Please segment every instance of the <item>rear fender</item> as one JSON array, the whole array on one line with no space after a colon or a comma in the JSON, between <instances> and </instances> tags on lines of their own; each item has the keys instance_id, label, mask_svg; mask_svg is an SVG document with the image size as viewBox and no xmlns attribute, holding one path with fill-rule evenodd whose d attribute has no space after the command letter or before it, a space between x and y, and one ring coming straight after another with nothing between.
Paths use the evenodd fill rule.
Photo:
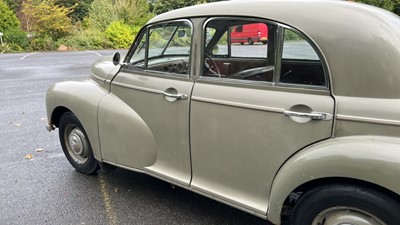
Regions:
<instances>
[{"instance_id":1,"label":"rear fender","mask_svg":"<svg viewBox=\"0 0 400 225\"><path fill-rule=\"evenodd\" d=\"M326 178L348 178L360 180L375 184L390 190L395 193L400 194L400 179L398 179L400 172L400 140L393 138L387 138L375 136L355 136L351 137L333 139L311 146L299 152L287 161L278 172L273 182L270 195L269 207L267 215L268 219L275 224L281 224L281 213L283 205L287 197L298 187L308 182L319 179Z\"/></svg>"}]
</instances>

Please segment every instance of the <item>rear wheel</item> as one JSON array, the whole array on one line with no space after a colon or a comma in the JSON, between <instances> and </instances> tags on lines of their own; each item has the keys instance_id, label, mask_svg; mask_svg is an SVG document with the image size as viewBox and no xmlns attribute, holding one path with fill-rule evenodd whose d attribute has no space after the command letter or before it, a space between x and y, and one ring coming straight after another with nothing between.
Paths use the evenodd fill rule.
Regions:
<instances>
[{"instance_id":1,"label":"rear wheel","mask_svg":"<svg viewBox=\"0 0 400 225\"><path fill-rule=\"evenodd\" d=\"M310 191L301 196L293 211L291 224L300 225L395 225L399 224L400 218L400 203L391 198L374 190L362 187L338 185L326 186L317 188Z\"/></svg>"},{"instance_id":2,"label":"rear wheel","mask_svg":"<svg viewBox=\"0 0 400 225\"><path fill-rule=\"evenodd\" d=\"M59 125L59 136L62 148L64 153L71 164L77 171L86 174L94 174L99 168L98 162L94 157L90 143L85 131L82 125L76 116L70 112L66 112L61 118Z\"/></svg>"},{"instance_id":3,"label":"rear wheel","mask_svg":"<svg viewBox=\"0 0 400 225\"><path fill-rule=\"evenodd\" d=\"M253 39L252 38L248 38L248 43L249 45L253 45L254 43Z\"/></svg>"}]
</instances>

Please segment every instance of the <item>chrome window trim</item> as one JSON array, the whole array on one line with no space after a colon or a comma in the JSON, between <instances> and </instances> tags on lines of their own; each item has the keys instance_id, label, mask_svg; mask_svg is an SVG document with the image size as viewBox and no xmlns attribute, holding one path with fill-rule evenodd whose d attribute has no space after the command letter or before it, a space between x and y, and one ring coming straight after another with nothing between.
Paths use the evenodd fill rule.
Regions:
<instances>
[{"instance_id":1,"label":"chrome window trim","mask_svg":"<svg viewBox=\"0 0 400 225\"><path fill-rule=\"evenodd\" d=\"M312 85L294 84L290 84L292 86L298 86L303 87L305 86L310 88L319 87L324 87L328 89L329 91L330 87L330 73L326 58L319 46L316 43L312 38L303 32L293 27L284 24L280 24L280 25L283 29L283 33L281 37L279 38L283 38L279 41L282 43L281 46L282 50L281 51L281 59L282 61L283 54L284 34L284 30L287 29L293 31L298 34L308 42L314 50L321 62L323 69L324 75L325 85L321 86L322 85ZM282 86L288 85L288 83L283 83L279 82L280 78L280 74L279 73L279 78L277 81L276 85L278 86Z\"/></svg>"}]
</instances>

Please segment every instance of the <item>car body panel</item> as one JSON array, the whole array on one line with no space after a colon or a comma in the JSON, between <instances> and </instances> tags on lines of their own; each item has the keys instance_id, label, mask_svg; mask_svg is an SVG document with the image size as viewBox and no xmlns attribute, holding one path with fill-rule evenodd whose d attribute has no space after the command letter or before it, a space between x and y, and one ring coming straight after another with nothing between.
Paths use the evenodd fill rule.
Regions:
<instances>
[{"instance_id":1,"label":"car body panel","mask_svg":"<svg viewBox=\"0 0 400 225\"><path fill-rule=\"evenodd\" d=\"M99 141L97 121L97 112L98 104L103 96L108 95L108 90L103 88L97 83L89 79L78 81L66 81L57 83L51 86L48 90L46 96L47 119L50 124L56 124L54 118L60 116L54 114L57 108L62 107L75 114L80 120L89 138L94 155L96 159L101 161L100 143Z\"/></svg>"},{"instance_id":2,"label":"car body panel","mask_svg":"<svg viewBox=\"0 0 400 225\"><path fill-rule=\"evenodd\" d=\"M333 114L334 102L329 92L314 94L306 94L286 92L283 87L281 91L258 89L244 86L240 87L233 87L228 85L203 83L199 80L195 85L192 97L191 120L191 146L193 177L191 186L197 190L203 190L246 206L257 212L266 214L271 183L279 168L294 151L315 142L331 137L333 120L323 121L314 120L302 121L294 121L283 114L284 110L292 109L309 108L304 110L323 112ZM220 159L224 159L223 164Z\"/></svg>"},{"instance_id":3,"label":"car body panel","mask_svg":"<svg viewBox=\"0 0 400 225\"><path fill-rule=\"evenodd\" d=\"M288 160L280 170L276 177L272 186L270 204L268 215L269 220L276 224L280 224L280 213L283 204L288 195L299 186L310 181L325 178L349 178L366 181L371 183L378 184L400 195L400 181L397 176L400 172L400 138L388 138L377 136L351 136L349 137L332 139L309 147L301 151Z\"/></svg>"},{"instance_id":4,"label":"car body panel","mask_svg":"<svg viewBox=\"0 0 400 225\"><path fill-rule=\"evenodd\" d=\"M105 111L104 116L101 112L99 119L99 123L102 130L100 139L108 142L109 137L115 137L115 140L102 146L102 153L106 161L137 169L144 169L162 174L179 183L188 185L191 177L189 138L189 113L190 99L182 100L170 99L162 95L162 92L173 89L180 93L190 96L193 84L192 80L186 77L174 79L168 79L168 77L160 77L120 72L114 79L111 85L111 90L114 96L119 99L118 102L112 102L116 106L105 105L100 111ZM121 117L117 117L105 123L114 110L119 110L119 108L125 109L127 113L126 116L131 115L131 119ZM146 129L146 133L142 135L136 135L138 125ZM120 146L120 148L115 148L115 145Z\"/></svg>"}]
</instances>

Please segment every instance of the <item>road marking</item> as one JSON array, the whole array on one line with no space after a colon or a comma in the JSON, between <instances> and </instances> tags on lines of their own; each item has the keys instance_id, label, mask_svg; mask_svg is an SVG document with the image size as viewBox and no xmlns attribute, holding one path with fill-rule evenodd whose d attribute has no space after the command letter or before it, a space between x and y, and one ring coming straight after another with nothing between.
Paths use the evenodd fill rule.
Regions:
<instances>
[{"instance_id":1,"label":"road marking","mask_svg":"<svg viewBox=\"0 0 400 225\"><path fill-rule=\"evenodd\" d=\"M92 53L97 55L101 57L102 55L94 51L92 51L86 50L86 52Z\"/></svg>"},{"instance_id":2,"label":"road marking","mask_svg":"<svg viewBox=\"0 0 400 225\"><path fill-rule=\"evenodd\" d=\"M19 59L20 61L25 59L26 58L35 54L38 54L38 52L34 52L36 53L31 53L26 55Z\"/></svg>"},{"instance_id":3,"label":"road marking","mask_svg":"<svg viewBox=\"0 0 400 225\"><path fill-rule=\"evenodd\" d=\"M110 225L116 225L118 224L116 215L114 211L112 206L110 197L108 191L106 182L102 174L101 173L98 175L98 179L100 184L100 189L102 196L103 201L107 216Z\"/></svg>"}]
</instances>

